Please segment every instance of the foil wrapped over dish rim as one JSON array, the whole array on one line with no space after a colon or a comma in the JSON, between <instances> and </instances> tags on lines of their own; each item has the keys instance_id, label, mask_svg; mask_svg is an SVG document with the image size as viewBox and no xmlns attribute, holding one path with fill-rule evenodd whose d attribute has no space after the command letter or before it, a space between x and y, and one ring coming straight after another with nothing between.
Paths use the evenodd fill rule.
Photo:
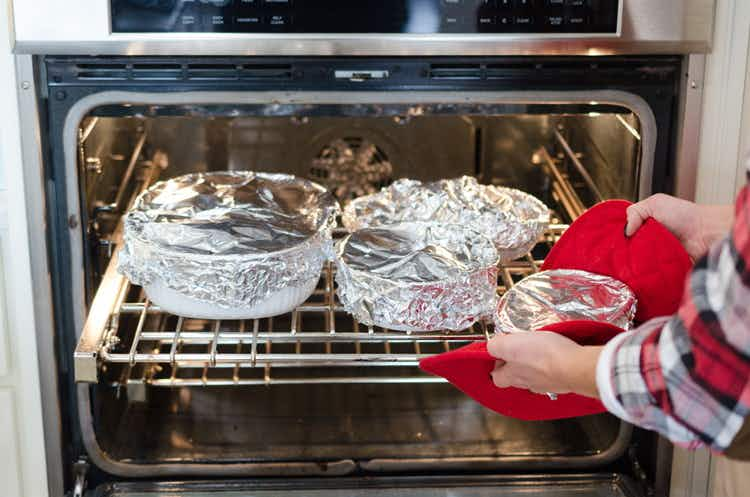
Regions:
<instances>
[{"instance_id":1,"label":"foil wrapped over dish rim","mask_svg":"<svg viewBox=\"0 0 750 497\"><path fill-rule=\"evenodd\" d=\"M243 262L284 255L292 252L308 248L310 244L315 244L330 236L330 232L335 228L337 223L336 218L342 212L338 203L326 188L312 181L289 174L231 170L229 171L212 171L191 173L160 181L152 185L137 197L131 209L125 216L126 222L131 214L139 208L139 204L147 194L151 193L157 188L176 180L190 180L203 177L212 176L242 177L250 179L255 178L301 184L309 187L329 198L327 205L322 206L323 214L316 231L293 245L282 249L265 252L218 254L194 252L187 252L168 246L158 246L158 250L163 256L182 257L188 257L195 260L216 261L232 261L240 258ZM126 236L142 244L154 247L156 242L142 235L142 232L134 232L126 226ZM329 260L333 255L328 253Z\"/></svg>"},{"instance_id":2,"label":"foil wrapped over dish rim","mask_svg":"<svg viewBox=\"0 0 750 497\"><path fill-rule=\"evenodd\" d=\"M343 256L343 253L349 240L360 231L394 230L411 226L417 226L429 229L450 229L466 231L472 231L476 236L475 240L483 240L491 243L490 239L474 229L459 225L441 225L433 223L414 221L366 228L350 233L335 243L335 248L336 262L346 265L349 271L355 272L365 275L369 278L376 279L393 284L398 284L398 282L381 275L373 273L364 269L356 269L346 262ZM492 262L486 262L471 261L476 263L476 267L470 269L460 273L452 278L438 279L431 281L407 282L401 283L406 286L433 285L437 283L455 283L461 280L461 275L470 274L498 266L500 258L496 256Z\"/></svg>"},{"instance_id":3,"label":"foil wrapped over dish rim","mask_svg":"<svg viewBox=\"0 0 750 497\"><path fill-rule=\"evenodd\" d=\"M507 262L519 257L533 248L550 223L550 211L539 199L521 190L500 186L480 184L474 177L465 176L457 178L426 182L408 179L401 179L375 193L354 199L345 206L342 215L342 223L349 233L364 228L369 228L405 222L431 222L443 224L470 225L484 233L494 242L498 250L501 262ZM421 202L427 208L431 202L430 217L407 218L408 214L414 214ZM446 208L445 202L450 204L451 209Z\"/></svg>"},{"instance_id":4,"label":"foil wrapped over dish rim","mask_svg":"<svg viewBox=\"0 0 750 497\"><path fill-rule=\"evenodd\" d=\"M462 330L481 319L490 317L496 305L498 252L491 240L471 227L419 222L405 222L392 225L363 228L339 240L336 246L338 295L344 309L365 325L408 332L418 332L443 329ZM364 233L388 236L392 231L395 241L401 243L399 235L415 233L413 239L404 239L405 252L400 253L391 261L386 248L382 260L389 267L383 275L357 266L365 263L366 251L362 260L354 263L347 259L346 251L352 239ZM426 280L409 280L407 276L397 275L405 265L410 265L407 271L424 269ZM425 259L411 257L429 248L426 259L440 261L437 266L419 266ZM445 260L443 249L456 256L456 247L461 247L461 261ZM410 253L408 244L424 236L431 242L423 246L415 242L415 250ZM451 241L437 247L441 236ZM470 267L458 268L465 262L471 263ZM364 240L360 246L367 246Z\"/></svg>"},{"instance_id":5,"label":"foil wrapped over dish rim","mask_svg":"<svg viewBox=\"0 0 750 497\"><path fill-rule=\"evenodd\" d=\"M333 244L331 236L339 209L338 204L326 189L310 181L289 175L236 171L218 171L185 175L158 182L141 194L125 218L122 248L119 253L118 270L134 283L143 286L147 293L156 292L165 300L159 303L168 309L190 309L191 298L205 306L189 317L220 319L220 315L265 316L264 309L278 309L300 305L318 281L323 264L333 258ZM157 201L150 217L145 212L148 195L157 197L166 191L164 198ZM309 223L295 231L297 219ZM286 292L282 302L273 298L280 292ZM142 234L147 228L156 240ZM275 250L287 242L292 245ZM173 232L167 225L174 222ZM173 190L165 190L171 183ZM256 177L263 181L253 183ZM197 185L192 191L190 185Z\"/></svg>"},{"instance_id":6,"label":"foil wrapped over dish rim","mask_svg":"<svg viewBox=\"0 0 750 497\"><path fill-rule=\"evenodd\" d=\"M616 326L626 331L632 327L637 307L637 297L631 288L620 280L604 275L581 270L569 269L552 269L531 274L506 291L498 301L494 315L495 333L513 333L531 331L553 323L576 321L591 321L602 322ZM597 302L585 303L580 299L572 305L569 292L580 290L575 286L586 279L591 287L607 291L599 295L610 297L607 302ZM538 292L540 284L548 283L551 278L558 278L561 285L558 290L558 295L564 294L566 298L559 302L551 302L554 298L554 294L545 288L542 292ZM518 307L525 302L513 302L512 306L504 307L508 300L520 295L528 306L522 308ZM522 323L537 323L519 327L513 318L526 310ZM542 323L539 314L550 315L549 322ZM574 316L569 319L558 319L562 316ZM534 311L537 315L528 317ZM591 291L583 296L591 296Z\"/></svg>"}]
</instances>

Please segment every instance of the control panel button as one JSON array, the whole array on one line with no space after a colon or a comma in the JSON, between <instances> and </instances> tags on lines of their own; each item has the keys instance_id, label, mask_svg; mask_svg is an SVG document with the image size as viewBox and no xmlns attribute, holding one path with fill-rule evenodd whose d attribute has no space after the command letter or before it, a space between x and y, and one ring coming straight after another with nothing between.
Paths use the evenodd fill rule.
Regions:
<instances>
[{"instance_id":1,"label":"control panel button","mask_svg":"<svg viewBox=\"0 0 750 497\"><path fill-rule=\"evenodd\" d=\"M507 16L499 16L497 19L497 24L501 26L511 26L514 24L514 20L513 16L505 15Z\"/></svg>"},{"instance_id":2,"label":"control panel button","mask_svg":"<svg viewBox=\"0 0 750 497\"><path fill-rule=\"evenodd\" d=\"M532 16L516 16L514 20L515 24L518 26L531 26L535 24L535 18Z\"/></svg>"},{"instance_id":3,"label":"control panel button","mask_svg":"<svg viewBox=\"0 0 750 497\"><path fill-rule=\"evenodd\" d=\"M183 28L187 28L189 29L193 28L196 24L197 23L197 19L195 15L181 15L178 22Z\"/></svg>"},{"instance_id":4,"label":"control panel button","mask_svg":"<svg viewBox=\"0 0 750 497\"><path fill-rule=\"evenodd\" d=\"M508 9L513 7L513 0L497 0L498 7Z\"/></svg>"},{"instance_id":5,"label":"control panel button","mask_svg":"<svg viewBox=\"0 0 750 497\"><path fill-rule=\"evenodd\" d=\"M546 5L550 7L560 7L565 5L566 0L546 0Z\"/></svg>"},{"instance_id":6,"label":"control panel button","mask_svg":"<svg viewBox=\"0 0 750 497\"><path fill-rule=\"evenodd\" d=\"M517 7L522 8L530 8L534 6L534 0L516 0L515 4L516 4Z\"/></svg>"},{"instance_id":7,"label":"control panel button","mask_svg":"<svg viewBox=\"0 0 750 497\"><path fill-rule=\"evenodd\" d=\"M290 16L283 14L275 14L268 17L268 25L277 28L281 28L287 26L291 24L291 20Z\"/></svg>"},{"instance_id":8,"label":"control panel button","mask_svg":"<svg viewBox=\"0 0 750 497\"><path fill-rule=\"evenodd\" d=\"M242 6L256 6L260 4L262 0L238 0L239 5Z\"/></svg>"},{"instance_id":9,"label":"control panel button","mask_svg":"<svg viewBox=\"0 0 750 497\"><path fill-rule=\"evenodd\" d=\"M222 26L224 25L226 20L224 15L211 15L206 17L206 24L212 26Z\"/></svg>"},{"instance_id":10,"label":"control panel button","mask_svg":"<svg viewBox=\"0 0 750 497\"><path fill-rule=\"evenodd\" d=\"M557 27L562 26L564 23L564 17L561 15L555 16L557 15L554 15L550 16L546 16L545 18L545 22L548 26Z\"/></svg>"},{"instance_id":11,"label":"control panel button","mask_svg":"<svg viewBox=\"0 0 750 497\"><path fill-rule=\"evenodd\" d=\"M292 0L264 0L264 4L266 5L281 6L291 6L292 4Z\"/></svg>"},{"instance_id":12,"label":"control panel button","mask_svg":"<svg viewBox=\"0 0 750 497\"><path fill-rule=\"evenodd\" d=\"M582 26L587 24L587 17L584 15L579 15L575 14L567 16L566 20L566 24L573 27Z\"/></svg>"},{"instance_id":13,"label":"control panel button","mask_svg":"<svg viewBox=\"0 0 750 497\"><path fill-rule=\"evenodd\" d=\"M442 0L442 3L446 5L456 6L461 5L464 3L464 0Z\"/></svg>"},{"instance_id":14,"label":"control panel button","mask_svg":"<svg viewBox=\"0 0 750 497\"><path fill-rule=\"evenodd\" d=\"M260 16L247 15L249 16L238 16L234 18L234 23L239 26L243 26L248 27L258 26L262 24L262 20Z\"/></svg>"},{"instance_id":15,"label":"control panel button","mask_svg":"<svg viewBox=\"0 0 750 497\"><path fill-rule=\"evenodd\" d=\"M480 15L477 20L478 25L481 26L491 26L495 24L495 20L494 16L492 16Z\"/></svg>"},{"instance_id":16,"label":"control panel button","mask_svg":"<svg viewBox=\"0 0 750 497\"><path fill-rule=\"evenodd\" d=\"M565 0L565 4L569 6L576 7L588 7L589 5L589 0Z\"/></svg>"},{"instance_id":17,"label":"control panel button","mask_svg":"<svg viewBox=\"0 0 750 497\"><path fill-rule=\"evenodd\" d=\"M497 2L495 1L497 0L480 0L479 3L480 6L485 7L495 7Z\"/></svg>"}]
</instances>

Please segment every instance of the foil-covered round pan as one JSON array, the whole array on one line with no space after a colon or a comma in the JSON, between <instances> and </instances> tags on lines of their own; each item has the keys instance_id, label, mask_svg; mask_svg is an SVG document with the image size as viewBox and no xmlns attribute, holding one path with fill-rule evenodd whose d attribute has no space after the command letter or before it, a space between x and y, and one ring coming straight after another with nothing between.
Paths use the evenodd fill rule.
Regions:
<instances>
[{"instance_id":1,"label":"foil-covered round pan","mask_svg":"<svg viewBox=\"0 0 750 497\"><path fill-rule=\"evenodd\" d=\"M501 262L513 260L528 252L533 247L549 224L549 211L543 203L531 195L515 189L479 184L475 178L466 176L459 178L442 180L428 183L407 179L399 180L377 193L356 199L347 205L342 216L342 223L349 232L366 227L382 226L407 221L419 221L470 226L491 238L495 243Z\"/></svg>"},{"instance_id":2,"label":"foil-covered round pan","mask_svg":"<svg viewBox=\"0 0 750 497\"><path fill-rule=\"evenodd\" d=\"M516 284L503 295L498 303L495 319L496 332L513 332L535 330L550 324L561 322L577 320L597 321L611 324L625 330L630 328L636 312L637 299L634 293L625 283L607 276L576 270L548 270L531 275Z\"/></svg>"},{"instance_id":3,"label":"foil-covered round pan","mask_svg":"<svg viewBox=\"0 0 750 497\"><path fill-rule=\"evenodd\" d=\"M336 251L338 294L344 309L365 325L403 331L463 330L481 318L491 316L496 302L497 270L497 251L492 242L476 230L463 226L413 222L359 230L349 235L338 243Z\"/></svg>"},{"instance_id":4,"label":"foil-covered round pan","mask_svg":"<svg viewBox=\"0 0 750 497\"><path fill-rule=\"evenodd\" d=\"M331 194L315 183L288 175L233 171L190 174L157 183L140 195L124 219L124 245L119 255L118 270L133 282L147 288L155 281L175 293L198 302L211 304L225 309L248 308L291 288L308 288L312 279L318 280L323 262L333 256L331 234L340 208Z\"/></svg>"}]
</instances>

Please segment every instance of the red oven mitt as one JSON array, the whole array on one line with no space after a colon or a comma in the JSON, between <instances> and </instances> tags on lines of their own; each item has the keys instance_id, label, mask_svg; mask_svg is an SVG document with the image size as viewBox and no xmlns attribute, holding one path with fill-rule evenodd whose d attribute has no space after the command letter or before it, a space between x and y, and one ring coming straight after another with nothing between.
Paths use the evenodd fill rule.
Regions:
<instances>
[{"instance_id":1,"label":"red oven mitt","mask_svg":"<svg viewBox=\"0 0 750 497\"><path fill-rule=\"evenodd\" d=\"M634 292L638 300L636 322L642 322L654 317L672 314L678 309L687 275L692 265L689 257L680 243L666 228L653 219L647 220L631 238L625 238L626 212L629 202L616 200L602 203L589 210L574 222L549 253L541 269L577 269L610 276L627 284ZM557 400L522 389L511 388L499 389L493 383L490 375L496 360L486 351L486 342L477 342L456 350L420 360L420 366L424 371L443 377L484 406L504 415L524 420L547 420L575 417L605 412L605 407L597 400L574 394L559 395ZM583 345L603 345L623 330L609 324L591 321L569 321L546 326L545 330L559 333Z\"/></svg>"}]
</instances>

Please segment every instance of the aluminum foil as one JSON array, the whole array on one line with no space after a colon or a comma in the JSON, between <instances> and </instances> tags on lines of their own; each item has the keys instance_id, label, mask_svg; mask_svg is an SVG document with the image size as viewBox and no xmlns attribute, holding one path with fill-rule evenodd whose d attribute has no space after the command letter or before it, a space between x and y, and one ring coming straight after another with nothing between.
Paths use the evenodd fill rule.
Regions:
<instances>
[{"instance_id":1,"label":"aluminum foil","mask_svg":"<svg viewBox=\"0 0 750 497\"><path fill-rule=\"evenodd\" d=\"M337 247L337 281L339 298L345 309L363 324L404 331L463 330L482 317L491 315L496 303L497 253L493 243L477 231L464 226L423 223L403 223L383 227L362 229L341 240Z\"/></svg>"},{"instance_id":2,"label":"aluminum foil","mask_svg":"<svg viewBox=\"0 0 750 497\"><path fill-rule=\"evenodd\" d=\"M170 288L186 296L227 308L249 306L288 286L296 286L319 276L322 264L333 256L331 234L339 208L335 200L324 188L311 182L288 175L233 171L190 174L158 183L140 195L124 221L124 246L119 255L118 270L136 284L144 286L159 278Z\"/></svg>"},{"instance_id":3,"label":"aluminum foil","mask_svg":"<svg viewBox=\"0 0 750 497\"><path fill-rule=\"evenodd\" d=\"M625 283L607 276L576 270L549 270L534 274L522 280L505 293L499 301L495 318L496 332L514 332L534 330L553 323L576 320L585 320L609 323L627 331L630 328L636 312L636 298L634 293Z\"/></svg>"},{"instance_id":4,"label":"aluminum foil","mask_svg":"<svg viewBox=\"0 0 750 497\"><path fill-rule=\"evenodd\" d=\"M459 178L427 183L406 179L399 180L377 193L356 199L345 208L342 221L349 232L366 227L381 226L406 221L419 221L470 226L491 238L495 244L502 263L520 257L532 248L549 224L549 212L545 205L533 196L515 189L479 184L475 178L466 176Z\"/></svg>"}]
</instances>

